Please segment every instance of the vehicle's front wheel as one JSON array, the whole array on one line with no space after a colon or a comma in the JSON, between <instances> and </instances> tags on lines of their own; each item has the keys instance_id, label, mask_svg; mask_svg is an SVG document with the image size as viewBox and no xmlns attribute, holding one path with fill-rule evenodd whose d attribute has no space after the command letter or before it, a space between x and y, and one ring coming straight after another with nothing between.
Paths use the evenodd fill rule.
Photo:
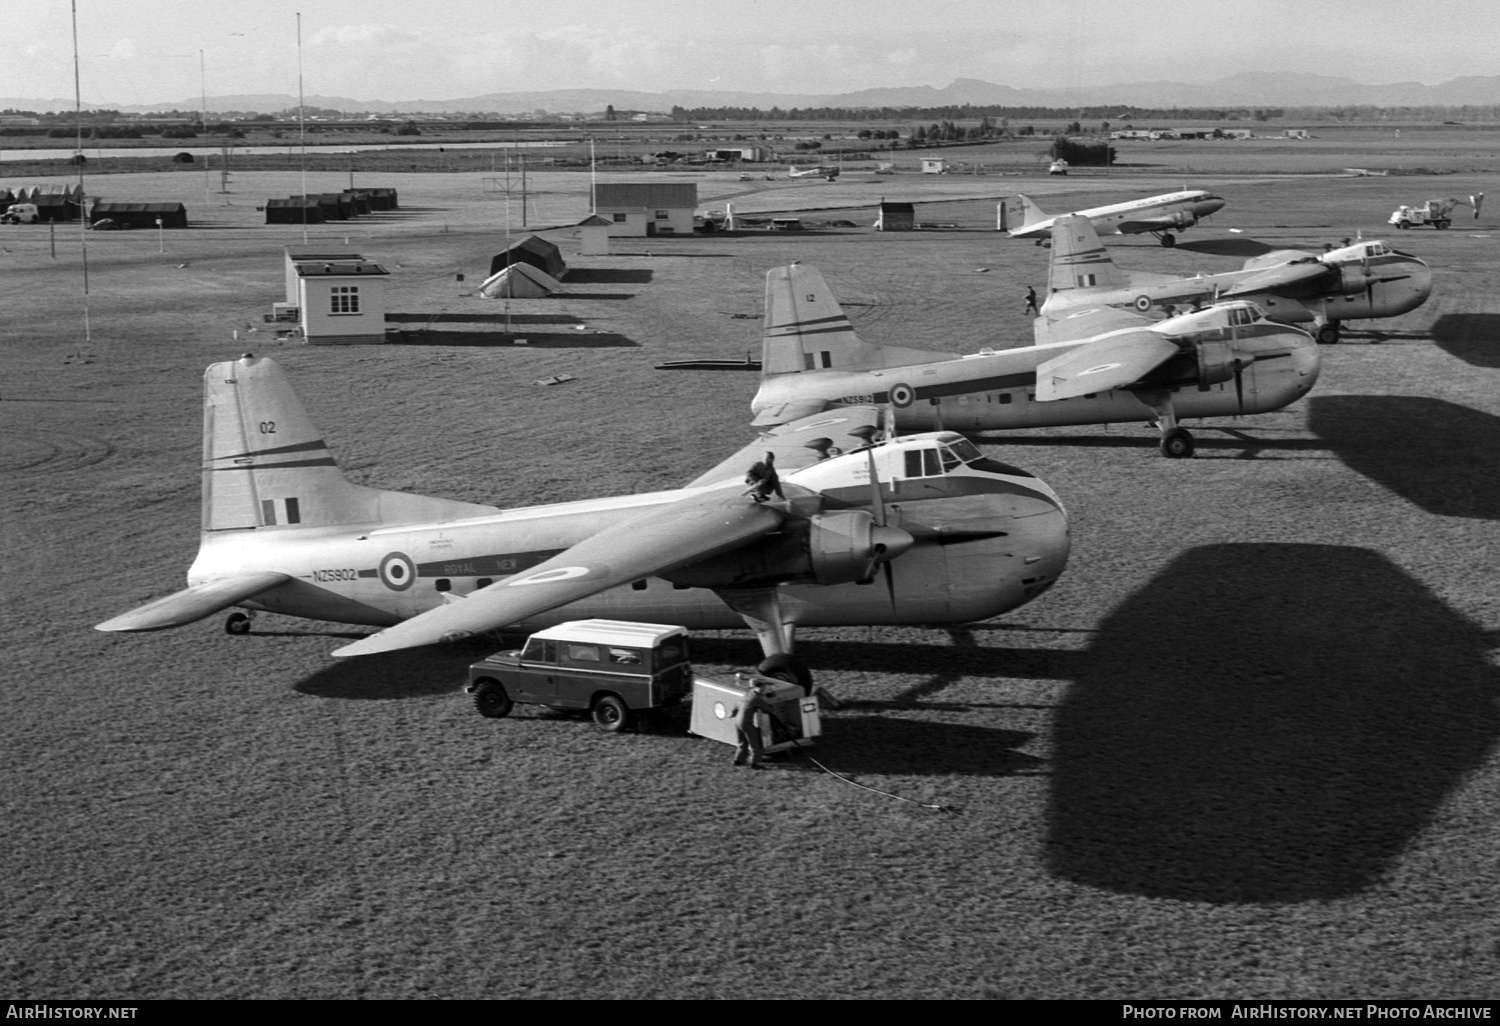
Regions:
<instances>
[{"instance_id":1,"label":"vehicle's front wheel","mask_svg":"<svg viewBox=\"0 0 1500 1026\"><path fill-rule=\"evenodd\" d=\"M251 626L251 619L247 614L237 612L229 615L226 619L224 629L227 634L234 635L244 635L249 633Z\"/></svg>"},{"instance_id":2,"label":"vehicle's front wheel","mask_svg":"<svg viewBox=\"0 0 1500 1026\"><path fill-rule=\"evenodd\" d=\"M626 730L632 721L631 712L622 699L612 694L601 695L594 703L591 712L594 725L603 732L616 733Z\"/></svg>"},{"instance_id":3,"label":"vehicle's front wheel","mask_svg":"<svg viewBox=\"0 0 1500 1026\"><path fill-rule=\"evenodd\" d=\"M474 692L474 705L479 714L488 718L504 718L513 710L513 702L508 696L502 684L496 680L486 679L477 686Z\"/></svg>"}]
</instances>

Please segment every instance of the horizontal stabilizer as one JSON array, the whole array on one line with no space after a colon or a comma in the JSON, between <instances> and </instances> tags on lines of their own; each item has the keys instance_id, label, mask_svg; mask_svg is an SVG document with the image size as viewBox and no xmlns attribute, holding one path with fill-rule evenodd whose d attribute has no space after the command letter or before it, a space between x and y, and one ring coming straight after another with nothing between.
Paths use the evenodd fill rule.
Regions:
<instances>
[{"instance_id":1,"label":"horizontal stabilizer","mask_svg":"<svg viewBox=\"0 0 1500 1026\"><path fill-rule=\"evenodd\" d=\"M1036 398L1040 401L1053 401L1108 391L1136 383L1157 367L1182 352L1175 343L1152 331L1142 331L1083 345L1037 366Z\"/></svg>"},{"instance_id":2,"label":"horizontal stabilizer","mask_svg":"<svg viewBox=\"0 0 1500 1026\"><path fill-rule=\"evenodd\" d=\"M828 408L827 400L815 398L809 398L805 400L774 404L759 411L752 422L752 427L761 428L783 424L816 414Z\"/></svg>"},{"instance_id":3,"label":"horizontal stabilizer","mask_svg":"<svg viewBox=\"0 0 1500 1026\"><path fill-rule=\"evenodd\" d=\"M138 632L162 630L190 624L232 606L291 579L289 575L277 572L267 571L219 579L199 584L157 600L97 625L96 630L114 632Z\"/></svg>"},{"instance_id":4,"label":"horizontal stabilizer","mask_svg":"<svg viewBox=\"0 0 1500 1026\"><path fill-rule=\"evenodd\" d=\"M604 530L531 569L474 592L462 602L438 607L362 640L335 650L332 654L339 657L366 655L432 644L465 637L511 624L631 581L649 577L735 549L779 529L786 515L769 504L755 503L737 486L718 489L654 508Z\"/></svg>"}]
</instances>

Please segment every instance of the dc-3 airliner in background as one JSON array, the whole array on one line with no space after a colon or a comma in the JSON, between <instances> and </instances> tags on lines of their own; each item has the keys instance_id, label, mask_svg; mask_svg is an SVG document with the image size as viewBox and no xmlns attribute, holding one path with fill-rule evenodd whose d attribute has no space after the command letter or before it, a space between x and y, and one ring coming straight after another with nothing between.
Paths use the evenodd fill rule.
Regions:
<instances>
[{"instance_id":1,"label":"dc-3 airliner in background","mask_svg":"<svg viewBox=\"0 0 1500 1026\"><path fill-rule=\"evenodd\" d=\"M1069 519L1053 489L1029 473L991 460L956 432L929 433L872 443L880 410L848 407L778 426L681 489L511 509L374 489L348 482L275 361L248 356L206 369L201 544L185 589L97 625L103 631L153 631L185 625L233 607L386 629L334 652L338 657L370 654L452 640L502 627L530 630L581 617L641 620L703 628L752 627L766 656L761 671L811 686L807 669L790 655L798 626L960 623L987 619L1018 607L1048 590L1063 571L1069 551ZM746 469L773 452L783 494L759 501L745 490ZM248 614L235 611L225 624L230 634L249 631Z\"/></svg>"},{"instance_id":2,"label":"dc-3 airliner in background","mask_svg":"<svg viewBox=\"0 0 1500 1026\"><path fill-rule=\"evenodd\" d=\"M1042 316L1053 320L1074 311L1102 306L1130 307L1142 313L1156 309L1185 307L1236 299L1254 300L1271 320L1286 323L1313 323L1317 342L1328 344L1339 341L1341 321L1398 316L1419 307L1431 293L1432 275L1427 263L1377 240L1361 242L1319 254L1297 250L1277 250L1249 259L1240 270L1188 277L1123 270L1116 265L1086 219L1073 218L1071 230L1054 233L1048 297L1041 308Z\"/></svg>"},{"instance_id":3,"label":"dc-3 airliner in background","mask_svg":"<svg viewBox=\"0 0 1500 1026\"><path fill-rule=\"evenodd\" d=\"M1225 199L1202 189L1182 191L1057 215L1049 215L1024 195L1008 196L998 205L997 230L1007 231L1011 237L1041 239L1052 236L1056 222L1066 216L1087 217L1098 232L1108 234L1153 234L1163 246L1175 246L1176 240L1172 232L1185 230L1224 207Z\"/></svg>"},{"instance_id":4,"label":"dc-3 airliner in background","mask_svg":"<svg viewBox=\"0 0 1500 1026\"><path fill-rule=\"evenodd\" d=\"M1104 306L1034 321L1035 345L962 355L869 343L858 336L820 273L811 265L795 264L768 272L761 385L752 403L756 426L768 427L850 405L892 407L898 430L955 430L969 434L1008 429L1139 421L1148 408L1161 433L1160 452L1171 458L1191 457L1196 447L1191 433L1177 424L1180 418L1234 416L1278 410L1308 394L1321 368L1317 344L1305 331L1268 321L1255 303L1236 301L1162 320ZM1082 217L1060 220L1056 232L1088 224Z\"/></svg>"}]
</instances>

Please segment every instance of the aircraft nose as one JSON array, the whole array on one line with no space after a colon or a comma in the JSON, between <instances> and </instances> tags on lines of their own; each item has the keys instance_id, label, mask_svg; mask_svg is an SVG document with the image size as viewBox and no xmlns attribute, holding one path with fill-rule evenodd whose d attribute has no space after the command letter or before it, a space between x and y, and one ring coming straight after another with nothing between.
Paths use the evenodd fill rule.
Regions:
<instances>
[{"instance_id":1,"label":"aircraft nose","mask_svg":"<svg viewBox=\"0 0 1500 1026\"><path fill-rule=\"evenodd\" d=\"M1023 592L1028 601L1038 596L1055 584L1065 568L1070 554L1071 542L1069 518L1060 502L1050 502L1033 514L1018 517L1013 521L1012 540L1023 563L1021 576Z\"/></svg>"},{"instance_id":2,"label":"aircraft nose","mask_svg":"<svg viewBox=\"0 0 1500 1026\"><path fill-rule=\"evenodd\" d=\"M1217 197L1209 197L1200 206L1200 212L1205 216L1216 212L1225 206L1225 199Z\"/></svg>"}]
</instances>

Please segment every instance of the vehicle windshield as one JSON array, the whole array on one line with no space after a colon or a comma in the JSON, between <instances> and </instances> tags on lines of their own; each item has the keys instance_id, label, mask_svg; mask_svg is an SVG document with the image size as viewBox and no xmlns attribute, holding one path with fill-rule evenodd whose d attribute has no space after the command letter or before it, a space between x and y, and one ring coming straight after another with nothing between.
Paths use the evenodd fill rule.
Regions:
<instances>
[{"instance_id":1,"label":"vehicle windshield","mask_svg":"<svg viewBox=\"0 0 1500 1026\"><path fill-rule=\"evenodd\" d=\"M658 670L666 668L688 661L686 638L681 635L667 640L657 646L653 659L654 669Z\"/></svg>"}]
</instances>

